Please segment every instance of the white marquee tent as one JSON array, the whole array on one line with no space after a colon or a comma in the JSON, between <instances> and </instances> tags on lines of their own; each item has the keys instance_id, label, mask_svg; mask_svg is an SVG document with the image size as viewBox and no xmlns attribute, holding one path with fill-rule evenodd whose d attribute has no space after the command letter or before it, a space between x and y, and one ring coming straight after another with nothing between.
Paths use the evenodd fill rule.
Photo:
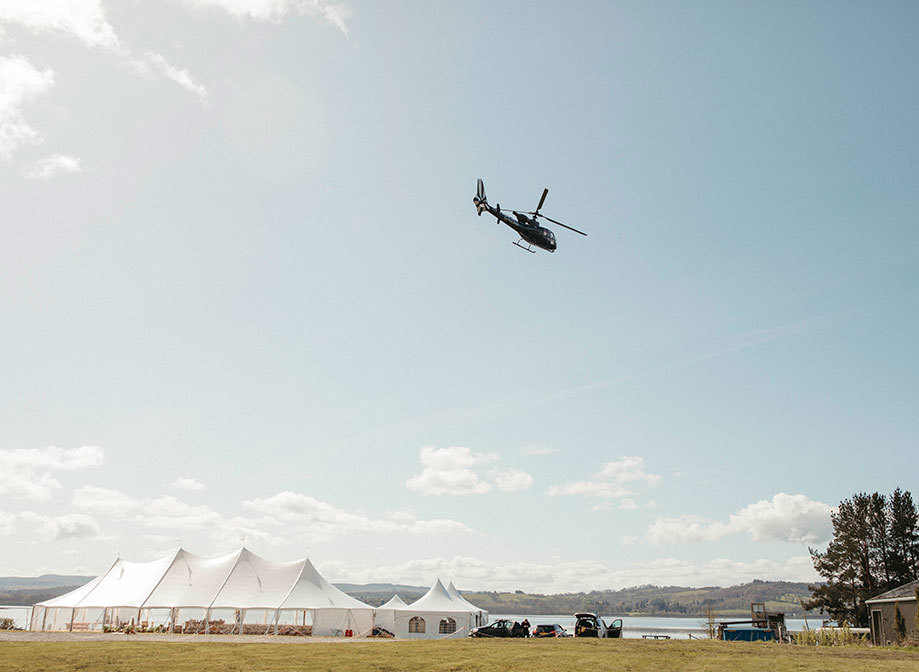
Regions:
<instances>
[{"instance_id":1,"label":"white marquee tent","mask_svg":"<svg viewBox=\"0 0 919 672\"><path fill-rule=\"evenodd\" d=\"M166 557L146 563L136 563L118 559L107 572L74 591L33 606L31 630L98 630L121 627L128 624L149 629L158 627L170 631L228 633L291 633L323 636L368 634L373 625L373 609L336 588L323 578L308 559L285 563L270 562L244 548L219 558L203 558L181 549Z\"/></svg>"},{"instance_id":2,"label":"white marquee tent","mask_svg":"<svg viewBox=\"0 0 919 672\"><path fill-rule=\"evenodd\" d=\"M407 607L406 603L396 593L391 599L379 607L375 609L374 625L384 629L395 634L395 612Z\"/></svg>"},{"instance_id":3,"label":"white marquee tent","mask_svg":"<svg viewBox=\"0 0 919 672\"><path fill-rule=\"evenodd\" d=\"M438 578L429 591L415 602L401 609L394 610L395 636L402 638L435 638L468 636L472 628L485 624L488 614L461 598L457 592L455 598Z\"/></svg>"}]
</instances>

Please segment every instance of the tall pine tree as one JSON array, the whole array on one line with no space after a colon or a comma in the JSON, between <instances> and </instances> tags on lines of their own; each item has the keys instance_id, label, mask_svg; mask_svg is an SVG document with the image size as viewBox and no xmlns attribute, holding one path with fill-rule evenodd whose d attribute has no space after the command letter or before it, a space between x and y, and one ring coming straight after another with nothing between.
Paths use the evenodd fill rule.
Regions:
<instances>
[{"instance_id":1,"label":"tall pine tree","mask_svg":"<svg viewBox=\"0 0 919 672\"><path fill-rule=\"evenodd\" d=\"M914 579L919 573L919 513L914 503L910 492L897 488L889 498L891 557L890 561L891 579L897 586Z\"/></svg>"},{"instance_id":2,"label":"tall pine tree","mask_svg":"<svg viewBox=\"0 0 919 672\"><path fill-rule=\"evenodd\" d=\"M812 598L805 606L809 609L822 609L839 622L864 627L868 626L868 613L865 601L881 593L913 580L919 576L919 514L910 493L897 488L892 495L858 493L843 501L831 516L834 534L825 551L809 549L817 572L826 580L825 584L811 587Z\"/></svg>"}]
</instances>

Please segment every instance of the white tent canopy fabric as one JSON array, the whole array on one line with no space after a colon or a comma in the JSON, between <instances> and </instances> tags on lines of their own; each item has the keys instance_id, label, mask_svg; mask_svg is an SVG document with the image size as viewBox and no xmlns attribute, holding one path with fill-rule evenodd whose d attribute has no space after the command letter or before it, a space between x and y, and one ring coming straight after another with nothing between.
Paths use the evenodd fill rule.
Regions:
<instances>
[{"instance_id":1,"label":"white tent canopy fabric","mask_svg":"<svg viewBox=\"0 0 919 672\"><path fill-rule=\"evenodd\" d=\"M243 549L217 558L203 558L181 549L166 557L146 563L136 563L118 559L107 572L74 591L34 606L31 623L32 630L95 630L120 627L128 622L138 627L159 627L168 631L239 632L277 633L282 631L323 636L369 633L373 625L373 608L337 589L323 578L308 559L285 563L274 563Z\"/></svg>"},{"instance_id":2,"label":"white tent canopy fabric","mask_svg":"<svg viewBox=\"0 0 919 672\"><path fill-rule=\"evenodd\" d=\"M487 619L487 613L465 600L454 590L452 594L438 578L429 591L415 602L403 608L394 610L394 632L397 637L414 638L466 637L474 627L484 624Z\"/></svg>"},{"instance_id":3,"label":"white tent canopy fabric","mask_svg":"<svg viewBox=\"0 0 919 672\"><path fill-rule=\"evenodd\" d=\"M480 616L477 620L476 627L480 625L485 625L488 618L488 612L474 605L464 598L455 587L452 581L447 585L447 591L454 600L459 602L464 605L473 612Z\"/></svg>"},{"instance_id":4,"label":"white tent canopy fabric","mask_svg":"<svg viewBox=\"0 0 919 672\"><path fill-rule=\"evenodd\" d=\"M395 633L395 612L407 607L406 603L396 593L391 599L379 607L376 608L374 622L375 626L385 629L391 633Z\"/></svg>"}]
</instances>

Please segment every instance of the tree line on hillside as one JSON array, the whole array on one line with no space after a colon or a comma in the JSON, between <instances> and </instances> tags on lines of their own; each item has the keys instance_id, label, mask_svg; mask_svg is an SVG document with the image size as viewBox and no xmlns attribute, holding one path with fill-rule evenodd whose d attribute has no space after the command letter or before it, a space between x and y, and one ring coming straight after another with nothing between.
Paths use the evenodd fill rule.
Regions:
<instances>
[{"instance_id":1,"label":"tree line on hillside","mask_svg":"<svg viewBox=\"0 0 919 672\"><path fill-rule=\"evenodd\" d=\"M785 612L789 617L801 615L802 601L810 597L809 586L805 583L757 580L750 583L725 588L719 587L690 588L686 587L645 585L625 589L548 595L530 594L522 592L463 592L464 597L478 606L494 614L536 615L541 614L572 614L582 610L609 616L666 616L703 617L708 610L723 616L749 616L751 602L766 602L768 610Z\"/></svg>"},{"instance_id":2,"label":"tree line on hillside","mask_svg":"<svg viewBox=\"0 0 919 672\"><path fill-rule=\"evenodd\" d=\"M868 627L869 617L866 600L919 578L919 512L910 492L898 488L890 495L858 493L843 501L831 516L834 536L823 553L809 548L816 572L826 579L826 584L811 587L812 596L807 607L824 610L838 622L860 627Z\"/></svg>"},{"instance_id":3,"label":"tree line on hillside","mask_svg":"<svg viewBox=\"0 0 919 672\"><path fill-rule=\"evenodd\" d=\"M0 604L10 606L31 606L37 603L48 600L74 590L78 586L62 586L60 587L36 588L14 589L0 589Z\"/></svg>"}]
</instances>

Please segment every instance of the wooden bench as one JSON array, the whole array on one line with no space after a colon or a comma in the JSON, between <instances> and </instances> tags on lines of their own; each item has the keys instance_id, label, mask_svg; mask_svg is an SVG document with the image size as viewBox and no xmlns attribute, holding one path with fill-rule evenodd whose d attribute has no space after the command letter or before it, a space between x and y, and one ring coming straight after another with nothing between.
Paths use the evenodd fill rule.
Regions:
<instances>
[{"instance_id":1,"label":"wooden bench","mask_svg":"<svg viewBox=\"0 0 919 672\"><path fill-rule=\"evenodd\" d=\"M75 622L71 624L71 631L90 631L90 624L87 622Z\"/></svg>"}]
</instances>

